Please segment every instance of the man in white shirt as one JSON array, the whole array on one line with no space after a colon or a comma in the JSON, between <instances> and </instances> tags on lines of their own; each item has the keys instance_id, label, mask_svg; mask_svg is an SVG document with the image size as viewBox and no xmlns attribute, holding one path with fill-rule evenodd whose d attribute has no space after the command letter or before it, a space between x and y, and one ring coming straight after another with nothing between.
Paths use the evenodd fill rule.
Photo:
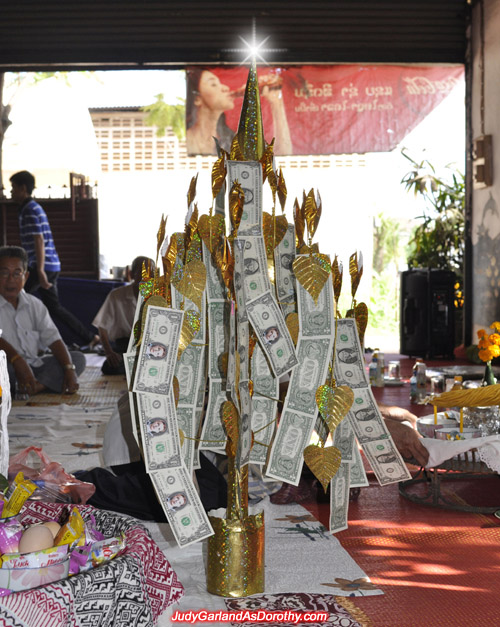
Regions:
<instances>
[{"instance_id":1,"label":"man in white shirt","mask_svg":"<svg viewBox=\"0 0 500 627\"><path fill-rule=\"evenodd\" d=\"M131 283L113 290L108 294L103 304L94 319L92 324L99 329L99 336L105 352L106 359L102 367L103 374L124 374L123 354L127 349L133 323L139 291L139 284L142 279L142 272L143 264L150 268L150 273L154 271L154 262L149 258L141 256L133 260L129 276Z\"/></svg>"},{"instance_id":2,"label":"man in white shirt","mask_svg":"<svg viewBox=\"0 0 500 627\"><path fill-rule=\"evenodd\" d=\"M17 391L26 394L36 394L45 390L60 393L75 393L79 388L77 377L85 368L85 356L76 350L69 353L46 307L38 298L26 293L23 288L28 276L28 258L24 249L16 246L0 246L0 327L2 331L0 342L0 348L6 352L11 386L14 390L17 382ZM51 354L42 354L47 348L51 350Z\"/></svg>"}]
</instances>

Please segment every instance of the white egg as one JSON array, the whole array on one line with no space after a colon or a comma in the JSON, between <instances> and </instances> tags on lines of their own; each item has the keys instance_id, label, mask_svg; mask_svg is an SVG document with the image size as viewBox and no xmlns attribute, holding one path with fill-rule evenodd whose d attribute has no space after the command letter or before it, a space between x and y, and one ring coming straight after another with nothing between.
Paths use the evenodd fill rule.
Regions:
<instances>
[{"instance_id":1,"label":"white egg","mask_svg":"<svg viewBox=\"0 0 500 627\"><path fill-rule=\"evenodd\" d=\"M49 528L52 533L53 537L55 538L61 527L56 521L47 521L49 522L42 523L41 527L42 526Z\"/></svg>"},{"instance_id":2,"label":"white egg","mask_svg":"<svg viewBox=\"0 0 500 627\"><path fill-rule=\"evenodd\" d=\"M29 553L46 549L52 547L54 543L54 538L51 531L48 527L38 524L27 528L22 535L19 544L19 553Z\"/></svg>"}]
</instances>

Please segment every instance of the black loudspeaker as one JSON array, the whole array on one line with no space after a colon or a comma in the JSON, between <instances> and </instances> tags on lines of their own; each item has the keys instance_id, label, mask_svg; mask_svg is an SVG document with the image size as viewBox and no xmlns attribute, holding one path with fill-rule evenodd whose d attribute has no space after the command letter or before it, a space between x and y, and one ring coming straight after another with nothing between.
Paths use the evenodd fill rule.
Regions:
<instances>
[{"instance_id":1,"label":"black loudspeaker","mask_svg":"<svg viewBox=\"0 0 500 627\"><path fill-rule=\"evenodd\" d=\"M412 269L401 273L400 353L409 356L424 356L428 358L442 357L454 359L455 329L454 306L454 286L456 279L454 273L450 271L433 269Z\"/></svg>"}]
</instances>

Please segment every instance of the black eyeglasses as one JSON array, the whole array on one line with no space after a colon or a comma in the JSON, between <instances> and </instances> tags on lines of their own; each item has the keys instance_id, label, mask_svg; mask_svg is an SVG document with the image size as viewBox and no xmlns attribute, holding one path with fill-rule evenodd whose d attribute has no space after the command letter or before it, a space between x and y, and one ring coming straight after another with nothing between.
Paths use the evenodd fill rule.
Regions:
<instances>
[{"instance_id":1,"label":"black eyeglasses","mask_svg":"<svg viewBox=\"0 0 500 627\"><path fill-rule=\"evenodd\" d=\"M11 276L16 280L20 279L24 276L25 272L25 271L18 269L17 269L12 272L6 269L0 269L0 278L3 279L7 279Z\"/></svg>"}]
</instances>

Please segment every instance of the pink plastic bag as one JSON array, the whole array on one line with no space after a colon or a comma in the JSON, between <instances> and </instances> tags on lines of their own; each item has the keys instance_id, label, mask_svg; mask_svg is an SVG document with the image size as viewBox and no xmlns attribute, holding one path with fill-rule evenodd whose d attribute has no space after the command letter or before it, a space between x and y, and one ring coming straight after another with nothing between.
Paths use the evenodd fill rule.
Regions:
<instances>
[{"instance_id":1,"label":"pink plastic bag","mask_svg":"<svg viewBox=\"0 0 500 627\"><path fill-rule=\"evenodd\" d=\"M94 484L78 480L74 475L67 473L59 462L52 461L43 451L40 447L31 446L11 457L9 463L9 480L13 479L18 472L23 472L25 478L29 478L39 485L39 489L34 492L33 499L42 500L50 502L61 502L85 504L95 491Z\"/></svg>"}]
</instances>

